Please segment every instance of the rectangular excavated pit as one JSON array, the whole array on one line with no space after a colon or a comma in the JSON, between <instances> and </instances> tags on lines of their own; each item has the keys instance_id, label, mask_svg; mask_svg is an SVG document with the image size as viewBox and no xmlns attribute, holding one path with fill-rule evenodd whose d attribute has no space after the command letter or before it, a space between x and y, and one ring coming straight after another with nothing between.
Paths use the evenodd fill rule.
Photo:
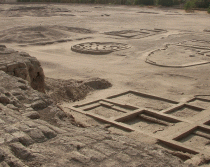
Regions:
<instances>
[{"instance_id":1,"label":"rectangular excavated pit","mask_svg":"<svg viewBox=\"0 0 210 167\"><path fill-rule=\"evenodd\" d=\"M192 100L187 103L190 104L200 107L207 109L206 108L210 107L210 100L206 99L204 99L196 98Z\"/></svg>"},{"instance_id":2,"label":"rectangular excavated pit","mask_svg":"<svg viewBox=\"0 0 210 167\"><path fill-rule=\"evenodd\" d=\"M102 116L106 118L115 117L121 115L121 114L136 110L137 108L132 106L126 105L122 105L114 103L111 103L103 100L99 100L94 102L85 104L80 106L75 106L78 108L80 108L84 110L85 111L89 112Z\"/></svg>"},{"instance_id":3,"label":"rectangular excavated pit","mask_svg":"<svg viewBox=\"0 0 210 167\"><path fill-rule=\"evenodd\" d=\"M201 110L201 108L188 105L184 104L186 105L183 105L174 109L173 109L166 113L169 114L179 117L186 118L187 118L191 117L197 114L203 110L202 108Z\"/></svg>"},{"instance_id":4,"label":"rectangular excavated pit","mask_svg":"<svg viewBox=\"0 0 210 167\"><path fill-rule=\"evenodd\" d=\"M152 112L144 110L138 113L133 114L126 117L120 118L117 120L116 121L124 123L132 126L143 131L152 133L156 133L164 130L169 127L175 125L173 124L180 122L177 120L172 118L157 114L157 113Z\"/></svg>"},{"instance_id":5,"label":"rectangular excavated pit","mask_svg":"<svg viewBox=\"0 0 210 167\"><path fill-rule=\"evenodd\" d=\"M170 107L174 104L177 104L177 102L166 99L165 99L158 97L141 93L130 91L121 94L109 97L108 99L112 100L112 101L125 104L128 103L135 106L143 108L147 108L159 111L166 109Z\"/></svg>"},{"instance_id":6,"label":"rectangular excavated pit","mask_svg":"<svg viewBox=\"0 0 210 167\"><path fill-rule=\"evenodd\" d=\"M200 150L204 150L206 149L210 151L210 129L207 129L203 127L197 127L195 128L194 128L188 132L185 133L187 134L182 134L182 135L174 139L175 140L185 144L188 146L200 149Z\"/></svg>"}]
</instances>

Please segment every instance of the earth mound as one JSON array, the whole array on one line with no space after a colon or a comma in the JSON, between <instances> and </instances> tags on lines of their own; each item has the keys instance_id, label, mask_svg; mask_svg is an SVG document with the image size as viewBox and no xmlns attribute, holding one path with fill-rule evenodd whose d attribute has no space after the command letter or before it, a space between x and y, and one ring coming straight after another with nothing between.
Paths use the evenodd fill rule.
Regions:
<instances>
[{"instance_id":1,"label":"earth mound","mask_svg":"<svg viewBox=\"0 0 210 167\"><path fill-rule=\"evenodd\" d=\"M70 80L64 80L58 79L46 78L45 83L46 81L45 89L47 93L55 102L59 102L66 101L66 102L73 101L77 101L85 98L91 91L101 89L106 89L112 86L113 85L109 82L103 79L97 78L89 79L85 81L77 81L72 79Z\"/></svg>"}]
</instances>

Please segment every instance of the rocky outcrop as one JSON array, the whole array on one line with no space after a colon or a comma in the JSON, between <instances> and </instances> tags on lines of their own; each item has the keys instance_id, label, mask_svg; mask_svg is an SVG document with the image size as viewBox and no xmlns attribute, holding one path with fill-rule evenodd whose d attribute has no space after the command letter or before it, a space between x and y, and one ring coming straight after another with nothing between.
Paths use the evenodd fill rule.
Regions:
<instances>
[{"instance_id":1,"label":"rocky outcrop","mask_svg":"<svg viewBox=\"0 0 210 167\"><path fill-rule=\"evenodd\" d=\"M34 57L32 57L28 54L24 52L18 52L11 49L6 48L6 46L2 45L0 45L0 69L10 75L22 78L22 79L27 80L32 88L41 92L44 92L44 73L39 61Z\"/></svg>"}]
</instances>

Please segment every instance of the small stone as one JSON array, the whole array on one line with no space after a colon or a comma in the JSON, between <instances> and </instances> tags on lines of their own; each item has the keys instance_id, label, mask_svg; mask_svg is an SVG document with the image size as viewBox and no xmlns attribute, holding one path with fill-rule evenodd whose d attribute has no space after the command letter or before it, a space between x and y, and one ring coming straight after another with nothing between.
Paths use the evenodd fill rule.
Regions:
<instances>
[{"instance_id":1,"label":"small stone","mask_svg":"<svg viewBox=\"0 0 210 167\"><path fill-rule=\"evenodd\" d=\"M40 110L46 108L47 106L47 105L43 100L39 100L34 102L31 104L31 107L36 110Z\"/></svg>"},{"instance_id":2,"label":"small stone","mask_svg":"<svg viewBox=\"0 0 210 167\"><path fill-rule=\"evenodd\" d=\"M127 146L125 146L123 142L117 141L108 140L104 140L104 143L108 144L109 146L114 148L121 149L122 149L122 150L127 148Z\"/></svg>"},{"instance_id":3,"label":"small stone","mask_svg":"<svg viewBox=\"0 0 210 167\"><path fill-rule=\"evenodd\" d=\"M2 94L0 94L0 103L7 104L11 103L10 102L9 98Z\"/></svg>"},{"instance_id":4,"label":"small stone","mask_svg":"<svg viewBox=\"0 0 210 167\"><path fill-rule=\"evenodd\" d=\"M25 132L29 132L31 128L30 127L26 125L21 123L21 124L16 125L16 127L18 127L21 131Z\"/></svg>"},{"instance_id":5,"label":"small stone","mask_svg":"<svg viewBox=\"0 0 210 167\"><path fill-rule=\"evenodd\" d=\"M76 146L78 150L86 146L85 145L85 144L82 143L77 141L69 141L68 144L74 146L75 148Z\"/></svg>"},{"instance_id":6,"label":"small stone","mask_svg":"<svg viewBox=\"0 0 210 167\"><path fill-rule=\"evenodd\" d=\"M85 164L89 162L90 160L90 158L76 151L72 151L74 152L71 152L71 159L77 161L78 161Z\"/></svg>"},{"instance_id":7,"label":"small stone","mask_svg":"<svg viewBox=\"0 0 210 167\"><path fill-rule=\"evenodd\" d=\"M30 112L24 113L23 116L25 116L31 119L39 119L40 117L39 113L36 111L32 111Z\"/></svg>"},{"instance_id":8,"label":"small stone","mask_svg":"<svg viewBox=\"0 0 210 167\"><path fill-rule=\"evenodd\" d=\"M5 124L5 120L4 122L1 118L0 121L0 125L1 125Z\"/></svg>"},{"instance_id":9,"label":"small stone","mask_svg":"<svg viewBox=\"0 0 210 167\"><path fill-rule=\"evenodd\" d=\"M0 136L0 144L4 144L4 138L1 138Z\"/></svg>"},{"instance_id":10,"label":"small stone","mask_svg":"<svg viewBox=\"0 0 210 167\"><path fill-rule=\"evenodd\" d=\"M27 85L23 84L18 84L18 87L23 90L27 90L28 89Z\"/></svg>"},{"instance_id":11,"label":"small stone","mask_svg":"<svg viewBox=\"0 0 210 167\"><path fill-rule=\"evenodd\" d=\"M87 144L91 144L96 142L96 140L83 136L77 136L73 138L72 139L72 140L76 140L83 143Z\"/></svg>"},{"instance_id":12,"label":"small stone","mask_svg":"<svg viewBox=\"0 0 210 167\"><path fill-rule=\"evenodd\" d=\"M10 109L18 111L19 110L18 107L17 107L12 104L7 104L7 108L11 108Z\"/></svg>"},{"instance_id":13,"label":"small stone","mask_svg":"<svg viewBox=\"0 0 210 167\"><path fill-rule=\"evenodd\" d=\"M99 144L95 144L94 147L94 148L107 156L110 156L116 152L111 148L107 146L103 143L97 143Z\"/></svg>"},{"instance_id":14,"label":"small stone","mask_svg":"<svg viewBox=\"0 0 210 167\"><path fill-rule=\"evenodd\" d=\"M19 55L25 57L30 57L30 55L28 53L24 52L20 52Z\"/></svg>"},{"instance_id":15,"label":"small stone","mask_svg":"<svg viewBox=\"0 0 210 167\"><path fill-rule=\"evenodd\" d=\"M60 134L64 133L68 132L64 130L59 128L60 127L58 127L48 124L47 126L56 132Z\"/></svg>"},{"instance_id":16,"label":"small stone","mask_svg":"<svg viewBox=\"0 0 210 167\"><path fill-rule=\"evenodd\" d=\"M2 162L0 162L0 167L11 167L4 161Z\"/></svg>"},{"instance_id":17,"label":"small stone","mask_svg":"<svg viewBox=\"0 0 210 167\"><path fill-rule=\"evenodd\" d=\"M40 125L38 124L31 120L32 121L24 121L24 124L28 125L30 128L34 128Z\"/></svg>"},{"instance_id":18,"label":"small stone","mask_svg":"<svg viewBox=\"0 0 210 167\"><path fill-rule=\"evenodd\" d=\"M124 152L129 155L134 156L138 155L139 153L140 152L136 149L130 147L126 149L125 148Z\"/></svg>"},{"instance_id":19,"label":"small stone","mask_svg":"<svg viewBox=\"0 0 210 167\"><path fill-rule=\"evenodd\" d=\"M46 126L41 126L43 125L39 126L38 127L48 139L50 139L56 137L57 135L55 132Z\"/></svg>"},{"instance_id":20,"label":"small stone","mask_svg":"<svg viewBox=\"0 0 210 167\"><path fill-rule=\"evenodd\" d=\"M20 89L14 89L16 90L11 90L12 95L17 96L18 95L22 95L22 93Z\"/></svg>"},{"instance_id":21,"label":"small stone","mask_svg":"<svg viewBox=\"0 0 210 167\"><path fill-rule=\"evenodd\" d=\"M116 156L118 160L125 162L130 162L131 160L131 159L128 155L123 153L120 153Z\"/></svg>"},{"instance_id":22,"label":"small stone","mask_svg":"<svg viewBox=\"0 0 210 167\"><path fill-rule=\"evenodd\" d=\"M7 115L5 117L5 121L10 124L13 124L17 122L18 120L14 117ZM14 114L14 111L13 112Z\"/></svg>"},{"instance_id":23,"label":"small stone","mask_svg":"<svg viewBox=\"0 0 210 167\"><path fill-rule=\"evenodd\" d=\"M99 152L92 149L88 149L86 148L82 150L82 153L91 159L91 160L100 162L101 161L105 159L107 157L105 155Z\"/></svg>"},{"instance_id":24,"label":"small stone","mask_svg":"<svg viewBox=\"0 0 210 167\"><path fill-rule=\"evenodd\" d=\"M21 159L26 160L32 158L33 156L31 153L31 151L25 147L20 143L14 143L10 144L11 149L14 153L16 156L17 157Z\"/></svg>"},{"instance_id":25,"label":"small stone","mask_svg":"<svg viewBox=\"0 0 210 167\"><path fill-rule=\"evenodd\" d=\"M3 65L0 65L0 70L6 72L7 71L7 67Z\"/></svg>"},{"instance_id":26,"label":"small stone","mask_svg":"<svg viewBox=\"0 0 210 167\"><path fill-rule=\"evenodd\" d=\"M84 135L87 137L89 137L96 140L101 140L105 139L105 136L104 135L93 132L92 133L88 133Z\"/></svg>"},{"instance_id":27,"label":"small stone","mask_svg":"<svg viewBox=\"0 0 210 167\"><path fill-rule=\"evenodd\" d=\"M16 127L12 125L8 125L10 126L7 126L4 128L5 132L10 133L12 133L18 131L20 130Z\"/></svg>"},{"instance_id":28,"label":"small stone","mask_svg":"<svg viewBox=\"0 0 210 167\"><path fill-rule=\"evenodd\" d=\"M68 132L58 127L54 126L50 124L45 121L38 119L33 121L39 124L41 124L48 127L53 130L57 133L61 134L64 133Z\"/></svg>"},{"instance_id":29,"label":"small stone","mask_svg":"<svg viewBox=\"0 0 210 167\"><path fill-rule=\"evenodd\" d=\"M11 167L29 167L24 164L22 163L24 162L20 162L22 161L18 158L17 158L13 155L11 156L10 154L10 158L7 160L7 164Z\"/></svg>"},{"instance_id":30,"label":"small stone","mask_svg":"<svg viewBox=\"0 0 210 167\"><path fill-rule=\"evenodd\" d=\"M11 135L15 136L18 140L18 141L24 145L28 146L29 145L33 144L34 142L32 138L25 133L20 131L21 132L16 132Z\"/></svg>"},{"instance_id":31,"label":"small stone","mask_svg":"<svg viewBox=\"0 0 210 167\"><path fill-rule=\"evenodd\" d=\"M4 151L0 149L0 161L3 161L5 157L4 152Z\"/></svg>"},{"instance_id":32,"label":"small stone","mask_svg":"<svg viewBox=\"0 0 210 167\"><path fill-rule=\"evenodd\" d=\"M121 167L122 166L117 160L107 159L107 160L103 162L100 166L101 167Z\"/></svg>"},{"instance_id":33,"label":"small stone","mask_svg":"<svg viewBox=\"0 0 210 167\"><path fill-rule=\"evenodd\" d=\"M24 104L25 107L30 108L31 106L31 104Z\"/></svg>"},{"instance_id":34,"label":"small stone","mask_svg":"<svg viewBox=\"0 0 210 167\"><path fill-rule=\"evenodd\" d=\"M18 142L19 141L18 138L17 138L14 136L8 133L5 133L3 136L5 142L7 143L14 142Z\"/></svg>"},{"instance_id":35,"label":"small stone","mask_svg":"<svg viewBox=\"0 0 210 167\"><path fill-rule=\"evenodd\" d=\"M37 129L38 128L33 128L32 130L31 128L28 134L31 138L37 142L42 142L46 141L46 139L44 135L41 130Z\"/></svg>"}]
</instances>

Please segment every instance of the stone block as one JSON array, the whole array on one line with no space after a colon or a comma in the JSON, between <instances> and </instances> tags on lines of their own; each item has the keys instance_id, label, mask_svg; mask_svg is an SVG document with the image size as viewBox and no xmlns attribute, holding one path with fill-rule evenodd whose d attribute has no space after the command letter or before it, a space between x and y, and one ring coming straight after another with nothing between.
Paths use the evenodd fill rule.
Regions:
<instances>
[{"instance_id":1,"label":"stone block","mask_svg":"<svg viewBox=\"0 0 210 167\"><path fill-rule=\"evenodd\" d=\"M34 141L38 142L42 142L46 141L46 139L44 135L41 130L40 130L36 128L34 128L30 129L30 131L28 133L28 134Z\"/></svg>"},{"instance_id":2,"label":"stone block","mask_svg":"<svg viewBox=\"0 0 210 167\"><path fill-rule=\"evenodd\" d=\"M40 110L46 108L47 106L47 105L43 100L39 100L34 102L31 104L31 107L36 110Z\"/></svg>"},{"instance_id":3,"label":"stone block","mask_svg":"<svg viewBox=\"0 0 210 167\"><path fill-rule=\"evenodd\" d=\"M36 111L29 111L31 112L24 113L23 116L25 116L31 119L39 119L40 117L39 113Z\"/></svg>"},{"instance_id":4,"label":"stone block","mask_svg":"<svg viewBox=\"0 0 210 167\"><path fill-rule=\"evenodd\" d=\"M105 155L95 150L87 148L84 148L81 152L86 156L90 158L91 160L99 162L103 161L106 157Z\"/></svg>"},{"instance_id":5,"label":"stone block","mask_svg":"<svg viewBox=\"0 0 210 167\"><path fill-rule=\"evenodd\" d=\"M0 103L5 104L9 104L10 103L10 99L3 94L0 94Z\"/></svg>"},{"instance_id":6,"label":"stone block","mask_svg":"<svg viewBox=\"0 0 210 167\"><path fill-rule=\"evenodd\" d=\"M56 137L57 135L55 132L46 126L40 125L42 126L38 126L38 127L47 138L50 139Z\"/></svg>"},{"instance_id":7,"label":"stone block","mask_svg":"<svg viewBox=\"0 0 210 167\"><path fill-rule=\"evenodd\" d=\"M127 148L127 146L125 146L123 142L117 141L107 140L102 141L107 144L111 147L113 148L120 149L122 150Z\"/></svg>"},{"instance_id":8,"label":"stone block","mask_svg":"<svg viewBox=\"0 0 210 167\"><path fill-rule=\"evenodd\" d=\"M84 164L88 163L90 160L90 158L76 151L72 151L74 152L71 152L71 159L75 161L78 161Z\"/></svg>"},{"instance_id":9,"label":"stone block","mask_svg":"<svg viewBox=\"0 0 210 167\"><path fill-rule=\"evenodd\" d=\"M14 152L15 156L21 159L26 160L27 160L33 157L33 156L30 150L22 145L21 143L14 143L10 144L10 147L13 152Z\"/></svg>"},{"instance_id":10,"label":"stone block","mask_svg":"<svg viewBox=\"0 0 210 167\"><path fill-rule=\"evenodd\" d=\"M22 142L22 144L27 146L33 144L34 142L32 138L25 133L20 131L18 132L12 133L12 135L16 137L21 144Z\"/></svg>"}]
</instances>

